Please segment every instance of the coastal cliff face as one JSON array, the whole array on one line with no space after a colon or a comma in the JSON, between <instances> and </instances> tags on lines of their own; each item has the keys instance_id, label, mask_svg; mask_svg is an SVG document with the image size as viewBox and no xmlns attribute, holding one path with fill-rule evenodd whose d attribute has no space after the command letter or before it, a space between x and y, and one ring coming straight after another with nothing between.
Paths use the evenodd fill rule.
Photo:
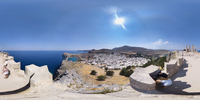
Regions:
<instances>
[{"instance_id":1,"label":"coastal cliff face","mask_svg":"<svg viewBox=\"0 0 200 100\"><path fill-rule=\"evenodd\" d=\"M65 57L67 59L72 57L76 57L78 60L79 61L83 60L84 59L89 59L87 60L92 59L94 59L94 57L92 53L88 53L78 54L74 54L66 53L66 51L63 55L63 57Z\"/></svg>"},{"instance_id":2,"label":"coastal cliff face","mask_svg":"<svg viewBox=\"0 0 200 100\"><path fill-rule=\"evenodd\" d=\"M60 79L58 78L63 76L62 75L66 74L67 72L68 74L68 70L71 69L71 68L75 63L71 61L69 61L66 59L64 60L63 60L60 67L56 72L54 76L54 80Z\"/></svg>"}]
</instances>

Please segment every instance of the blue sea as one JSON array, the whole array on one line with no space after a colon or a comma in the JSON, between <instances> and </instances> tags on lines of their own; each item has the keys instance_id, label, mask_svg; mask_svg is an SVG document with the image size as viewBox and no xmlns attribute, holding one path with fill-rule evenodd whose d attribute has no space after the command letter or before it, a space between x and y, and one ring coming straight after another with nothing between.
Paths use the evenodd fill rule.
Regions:
<instances>
[{"instance_id":1,"label":"blue sea","mask_svg":"<svg viewBox=\"0 0 200 100\"><path fill-rule=\"evenodd\" d=\"M3 52L8 52L10 56L13 56L16 63L17 62L21 62L21 69L24 70L26 65L34 64L38 66L40 66L47 65L49 69L49 70L53 75L55 72L60 66L62 62L62 60L66 59L61 55L65 52L75 54L85 53L87 52L79 51L5 51ZM67 60L77 61L77 58L70 58Z\"/></svg>"}]
</instances>

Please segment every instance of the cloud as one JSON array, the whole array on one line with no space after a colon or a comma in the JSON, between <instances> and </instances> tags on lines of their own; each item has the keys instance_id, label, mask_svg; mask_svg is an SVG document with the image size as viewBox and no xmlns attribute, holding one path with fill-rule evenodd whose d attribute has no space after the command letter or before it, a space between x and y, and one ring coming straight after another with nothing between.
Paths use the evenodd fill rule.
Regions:
<instances>
[{"instance_id":1,"label":"cloud","mask_svg":"<svg viewBox=\"0 0 200 100\"><path fill-rule=\"evenodd\" d=\"M151 43L154 45L165 45L171 43L173 42L165 41L164 43L162 39L159 39L158 41Z\"/></svg>"}]
</instances>

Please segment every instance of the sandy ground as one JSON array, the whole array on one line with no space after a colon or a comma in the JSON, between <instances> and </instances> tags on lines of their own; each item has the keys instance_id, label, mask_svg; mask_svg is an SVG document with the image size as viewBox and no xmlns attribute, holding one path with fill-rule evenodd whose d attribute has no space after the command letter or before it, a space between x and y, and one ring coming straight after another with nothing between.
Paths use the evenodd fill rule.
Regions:
<instances>
[{"instance_id":1,"label":"sandy ground","mask_svg":"<svg viewBox=\"0 0 200 100\"><path fill-rule=\"evenodd\" d=\"M121 70L111 70L114 71L114 75L111 77L107 77L105 81L100 81L96 80L97 78L98 77L94 75L90 75L91 71L93 70L97 71L98 75L105 75L106 73L104 69L97 67L92 66L92 65L83 64L80 63L75 65L76 66L83 66L79 68L78 69L78 73L81 74L82 74L83 80L96 85L103 84L108 84L112 85L113 84L124 85L130 83L129 78L130 77L127 77L119 75L120 71Z\"/></svg>"}]
</instances>

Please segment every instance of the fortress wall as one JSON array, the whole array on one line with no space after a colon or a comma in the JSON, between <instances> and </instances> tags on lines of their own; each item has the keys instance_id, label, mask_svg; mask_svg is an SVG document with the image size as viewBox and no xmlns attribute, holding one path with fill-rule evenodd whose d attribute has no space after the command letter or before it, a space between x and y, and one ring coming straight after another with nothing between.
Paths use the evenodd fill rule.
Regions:
<instances>
[{"instance_id":1,"label":"fortress wall","mask_svg":"<svg viewBox=\"0 0 200 100\"><path fill-rule=\"evenodd\" d=\"M152 90L156 88L156 83L150 75L151 74L157 72L159 68L158 66L151 65L145 68L143 68L137 67L134 72L130 77L129 80L130 78L130 83L131 87L144 90Z\"/></svg>"},{"instance_id":2,"label":"fortress wall","mask_svg":"<svg viewBox=\"0 0 200 100\"><path fill-rule=\"evenodd\" d=\"M53 83L53 80L52 75L49 71L47 65L39 67L33 64L26 66L25 67L25 72L28 77L32 76L31 81L30 79L31 87L37 87L39 86Z\"/></svg>"},{"instance_id":3,"label":"fortress wall","mask_svg":"<svg viewBox=\"0 0 200 100\"><path fill-rule=\"evenodd\" d=\"M151 90L155 89L156 85L155 81L152 79L152 82L146 83L148 82L143 82L147 79L151 79L151 77L147 74L145 75L133 78L130 77L130 81L131 85L130 83L131 87L133 87L138 89L147 90ZM140 78L144 77L143 78L143 79Z\"/></svg>"},{"instance_id":4,"label":"fortress wall","mask_svg":"<svg viewBox=\"0 0 200 100\"><path fill-rule=\"evenodd\" d=\"M179 58L178 61L178 65L179 69L183 66L184 62L184 59L183 58Z\"/></svg>"},{"instance_id":5,"label":"fortress wall","mask_svg":"<svg viewBox=\"0 0 200 100\"><path fill-rule=\"evenodd\" d=\"M14 61L14 57L10 56L9 55L6 59L8 63L8 66L7 67L10 71L10 75L14 77L27 77L24 72L25 71L21 70L21 62L16 62Z\"/></svg>"},{"instance_id":6,"label":"fortress wall","mask_svg":"<svg viewBox=\"0 0 200 100\"><path fill-rule=\"evenodd\" d=\"M179 59L170 60L170 62L165 62L164 65L164 72L167 73L168 73L168 77L170 78L171 77L178 72L179 69L183 66L184 60L181 58L177 58Z\"/></svg>"}]
</instances>

